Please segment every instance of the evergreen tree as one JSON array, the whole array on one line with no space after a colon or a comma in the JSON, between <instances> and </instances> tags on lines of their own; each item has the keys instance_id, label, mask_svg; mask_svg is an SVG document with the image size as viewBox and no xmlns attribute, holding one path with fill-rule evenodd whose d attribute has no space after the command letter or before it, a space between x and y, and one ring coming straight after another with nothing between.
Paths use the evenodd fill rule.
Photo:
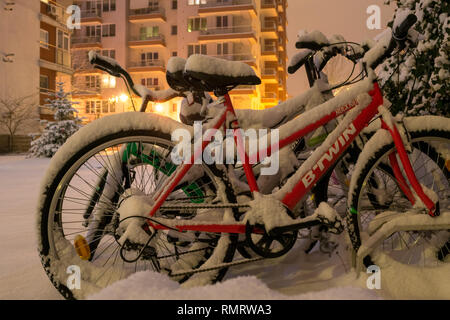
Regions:
<instances>
[{"instance_id":1,"label":"evergreen tree","mask_svg":"<svg viewBox=\"0 0 450 320\"><path fill-rule=\"evenodd\" d=\"M75 103L71 102L67 97L69 93L64 92L63 82L57 83L58 91L52 94L55 99L47 99L48 104L44 105L50 108L54 113L54 117L55 121L44 121L46 125L44 130L40 137L32 141L29 152L31 156L40 157L52 157L68 138L78 130L81 126L81 119L75 114L79 111L72 107Z\"/></svg>"},{"instance_id":2,"label":"evergreen tree","mask_svg":"<svg viewBox=\"0 0 450 320\"><path fill-rule=\"evenodd\" d=\"M407 115L424 115L429 114L450 116L450 106L449 102L450 90L450 62L449 57L450 45L449 41L450 19L448 15L450 11L450 2L439 0L386 0L387 5L394 1L397 5L397 10L406 8L411 10L419 19L414 27L417 31L424 35L424 39L419 42L417 48L409 50L405 55L393 56L383 64L380 79L385 82L384 91L388 99L393 103L392 110L394 114L407 108ZM388 24L392 27L392 21Z\"/></svg>"}]
</instances>

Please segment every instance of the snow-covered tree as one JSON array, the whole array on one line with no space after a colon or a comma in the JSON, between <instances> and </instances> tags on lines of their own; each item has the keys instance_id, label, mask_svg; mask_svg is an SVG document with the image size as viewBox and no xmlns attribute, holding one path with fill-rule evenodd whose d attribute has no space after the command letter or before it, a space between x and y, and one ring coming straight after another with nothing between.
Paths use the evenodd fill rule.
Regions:
<instances>
[{"instance_id":1,"label":"snow-covered tree","mask_svg":"<svg viewBox=\"0 0 450 320\"><path fill-rule=\"evenodd\" d=\"M81 127L81 120L77 115L77 110L71 106L75 104L67 98L70 93L64 92L63 83L59 82L57 85L59 90L52 94L55 99L47 99L48 104L44 105L53 111L55 121L45 121L46 125L45 128L40 137L32 141L30 151L29 150L31 156L40 157L52 157L63 143Z\"/></svg>"},{"instance_id":2,"label":"snow-covered tree","mask_svg":"<svg viewBox=\"0 0 450 320\"><path fill-rule=\"evenodd\" d=\"M450 2L439 0L386 0L387 5L393 2L397 4L397 10L406 8L411 10L419 19L414 28L424 36L424 40L420 41L417 48L409 51L403 56L394 56L384 63L380 78L386 83L384 90L387 97L393 104L392 108L394 113L407 109L406 114L411 115L417 115L432 114L450 116L450 106L449 102L450 92L450 62L449 58L450 46L449 38L450 24L449 14L450 10ZM389 76L394 72L393 77Z\"/></svg>"}]
</instances>

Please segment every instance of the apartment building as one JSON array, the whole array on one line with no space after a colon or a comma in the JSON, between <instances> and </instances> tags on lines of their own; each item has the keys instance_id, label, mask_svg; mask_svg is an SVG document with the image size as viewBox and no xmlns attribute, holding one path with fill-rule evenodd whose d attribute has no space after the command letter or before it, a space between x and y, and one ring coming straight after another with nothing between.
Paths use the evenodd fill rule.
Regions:
<instances>
[{"instance_id":1,"label":"apartment building","mask_svg":"<svg viewBox=\"0 0 450 320\"><path fill-rule=\"evenodd\" d=\"M70 38L72 32L68 28L67 23L69 16L67 9L71 4L72 0L40 0L40 12L38 16L40 20L39 41L39 87L40 95L39 99L40 105L40 119L54 120L52 111L45 107L46 99L51 98L51 93L55 92L58 82L63 82L66 91L70 92L71 88L71 79L73 72L71 65Z\"/></svg>"},{"instance_id":2,"label":"apartment building","mask_svg":"<svg viewBox=\"0 0 450 320\"><path fill-rule=\"evenodd\" d=\"M15 151L25 151L29 147L30 138L26 135L40 131L40 119L51 119L51 113L42 106L45 102L49 92L54 91L56 82L63 81L69 85L72 74L70 56L70 33L65 23L67 15L65 11L71 1L59 0L17 0L13 1L0 1L0 28L1 32L0 51L0 99L17 99L28 96L27 102L36 106L29 112L35 120L29 121L16 132L16 141L24 141L19 149L14 146ZM0 150L9 150L8 139L0 138ZM4 128L0 128L0 134L2 138L8 132Z\"/></svg>"},{"instance_id":3,"label":"apartment building","mask_svg":"<svg viewBox=\"0 0 450 320\"><path fill-rule=\"evenodd\" d=\"M72 65L75 72L72 81L73 98L80 102L80 112L89 122L105 114L132 110L132 101L138 109L140 101L135 96L131 101L127 96L127 90L123 82L95 69L88 62L87 54L91 50L95 50L102 54L115 59L130 73L134 81L153 90L160 90L168 88L165 76L165 70L169 57L178 56L186 58L192 54L200 53L231 60L244 62L253 67L262 80L261 86L252 86L238 87L230 93L235 105L239 108L251 108L255 109L271 107L286 99L286 9L287 5L286 0L123 0L79 0L74 3L81 7L81 29L75 31L72 37ZM176 118L179 108L180 99L175 99L169 102L150 105L151 110Z\"/></svg>"}]
</instances>

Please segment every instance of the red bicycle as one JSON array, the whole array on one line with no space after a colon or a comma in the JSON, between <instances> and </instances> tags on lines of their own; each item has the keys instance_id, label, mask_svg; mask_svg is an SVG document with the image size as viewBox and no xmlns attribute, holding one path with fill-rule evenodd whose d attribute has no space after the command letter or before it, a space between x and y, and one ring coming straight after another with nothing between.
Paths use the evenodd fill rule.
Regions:
<instances>
[{"instance_id":1,"label":"red bicycle","mask_svg":"<svg viewBox=\"0 0 450 320\"><path fill-rule=\"evenodd\" d=\"M39 250L45 270L59 291L67 298L81 298L137 271L150 269L166 273L176 281L203 284L221 280L230 266L283 255L293 247L300 229L323 224L330 232L341 233L347 224L357 263L370 262L370 254L380 243L401 233L426 231L428 239L436 239L444 262L449 236L448 187L438 191L425 185L423 177L416 174L422 171L432 177L436 170L429 170L428 164L417 171L411 158L413 148L428 146L438 156L432 162L440 166L438 174L443 172L448 186L448 146L450 134L450 119L435 117L418 117L405 122L409 137L383 104L383 98L373 69L398 46L402 46L416 17L412 14L396 24L394 33L389 32L363 56L365 79L354 85L346 92L279 126L277 132L258 137L257 142L268 141L267 147L252 153L242 132L228 92L237 85L255 85L261 83L251 67L244 64L198 55L189 58L184 69L184 78L199 91L213 91L219 98L203 125L203 135L194 141L190 155L183 154L183 164L177 164L173 156L178 147L172 139L174 131L181 130L194 137L194 128L155 114L127 113L102 118L86 126L69 139L53 158L43 184L39 206ZM380 127L364 147L355 166L350 184L348 216L345 223L327 203L321 203L311 216L297 217L292 214L294 208L328 172L370 122L378 118ZM281 188L271 194L260 194L251 163L276 158L285 147L341 115L342 121ZM230 170L233 164L206 163L202 157L212 144L211 139L218 133L225 134L230 129L251 193L250 199L235 193L237 183ZM156 94L134 84L128 74L114 61L91 53L91 62L113 75L125 77L132 90L143 99L143 110L149 101L174 96L174 90ZM386 182L383 173L391 177L401 196L409 204L394 213L383 206L391 200L370 201L370 194L381 189ZM79 265L82 272L81 290L71 289L66 285L66 268L71 265ZM233 260L238 238L242 238L259 257ZM291 103L300 104L311 98L308 92L293 99ZM369 204L382 207L367 210ZM368 240L362 233L370 233Z\"/></svg>"}]
</instances>

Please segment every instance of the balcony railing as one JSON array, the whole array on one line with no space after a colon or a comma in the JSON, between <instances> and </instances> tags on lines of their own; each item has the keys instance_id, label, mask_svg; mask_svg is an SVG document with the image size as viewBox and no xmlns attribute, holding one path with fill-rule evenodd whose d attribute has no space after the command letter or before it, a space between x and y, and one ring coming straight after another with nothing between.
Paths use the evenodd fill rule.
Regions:
<instances>
[{"instance_id":1,"label":"balcony railing","mask_svg":"<svg viewBox=\"0 0 450 320\"><path fill-rule=\"evenodd\" d=\"M256 59L256 57L252 55L248 54L222 54L220 55L213 55L213 57L233 61L255 61Z\"/></svg>"},{"instance_id":2,"label":"balcony railing","mask_svg":"<svg viewBox=\"0 0 450 320\"><path fill-rule=\"evenodd\" d=\"M101 18L102 16L102 11L95 8L94 9L84 10L81 11L81 17L82 19L91 18Z\"/></svg>"},{"instance_id":3,"label":"balcony railing","mask_svg":"<svg viewBox=\"0 0 450 320\"><path fill-rule=\"evenodd\" d=\"M96 95L101 93L101 87L99 86L91 86L86 84L72 83L72 91L73 95Z\"/></svg>"},{"instance_id":4,"label":"balcony railing","mask_svg":"<svg viewBox=\"0 0 450 320\"><path fill-rule=\"evenodd\" d=\"M139 61L131 61L128 63L128 67L160 67L164 68L164 61L162 60L143 60Z\"/></svg>"},{"instance_id":5,"label":"balcony railing","mask_svg":"<svg viewBox=\"0 0 450 320\"><path fill-rule=\"evenodd\" d=\"M261 47L262 51L263 52L272 53L276 53L277 51L277 47L274 45L265 45Z\"/></svg>"},{"instance_id":6,"label":"balcony railing","mask_svg":"<svg viewBox=\"0 0 450 320\"><path fill-rule=\"evenodd\" d=\"M237 5L254 5L254 1L252 0L210 0L203 4L200 4L200 8L208 8L223 7Z\"/></svg>"},{"instance_id":7,"label":"balcony railing","mask_svg":"<svg viewBox=\"0 0 450 320\"><path fill-rule=\"evenodd\" d=\"M275 8L276 6L276 0L262 0L261 3L261 7L264 8Z\"/></svg>"},{"instance_id":8,"label":"balcony railing","mask_svg":"<svg viewBox=\"0 0 450 320\"><path fill-rule=\"evenodd\" d=\"M276 21L272 20L266 20L262 22L262 31L272 31L276 32L277 30L277 25Z\"/></svg>"},{"instance_id":9,"label":"balcony railing","mask_svg":"<svg viewBox=\"0 0 450 320\"><path fill-rule=\"evenodd\" d=\"M72 37L71 42L72 40L72 44L90 44L101 43L101 36L87 36L83 37Z\"/></svg>"},{"instance_id":10,"label":"balcony railing","mask_svg":"<svg viewBox=\"0 0 450 320\"><path fill-rule=\"evenodd\" d=\"M261 97L264 99L273 99L271 100L275 99L276 101L277 97L277 94L273 92L267 92Z\"/></svg>"},{"instance_id":11,"label":"balcony railing","mask_svg":"<svg viewBox=\"0 0 450 320\"><path fill-rule=\"evenodd\" d=\"M165 11L164 8L156 7L158 8L147 7L149 8L142 8L134 9L130 9L129 14L130 15L137 15L135 16L144 15L159 14L164 16L165 15Z\"/></svg>"},{"instance_id":12,"label":"balcony railing","mask_svg":"<svg viewBox=\"0 0 450 320\"><path fill-rule=\"evenodd\" d=\"M132 36L128 39L131 41L156 41L161 40L159 41L164 41L164 35L160 34L161 35L151 35L153 36L145 35L141 34L141 35L136 36Z\"/></svg>"},{"instance_id":13,"label":"balcony railing","mask_svg":"<svg viewBox=\"0 0 450 320\"><path fill-rule=\"evenodd\" d=\"M251 25L238 25L236 26L224 27L207 29L205 30L200 30L200 35L212 35L229 34L250 33L255 31Z\"/></svg>"},{"instance_id":14,"label":"balcony railing","mask_svg":"<svg viewBox=\"0 0 450 320\"><path fill-rule=\"evenodd\" d=\"M262 75L265 76L275 77L277 75L277 71L273 68L264 68L262 71Z\"/></svg>"}]
</instances>

